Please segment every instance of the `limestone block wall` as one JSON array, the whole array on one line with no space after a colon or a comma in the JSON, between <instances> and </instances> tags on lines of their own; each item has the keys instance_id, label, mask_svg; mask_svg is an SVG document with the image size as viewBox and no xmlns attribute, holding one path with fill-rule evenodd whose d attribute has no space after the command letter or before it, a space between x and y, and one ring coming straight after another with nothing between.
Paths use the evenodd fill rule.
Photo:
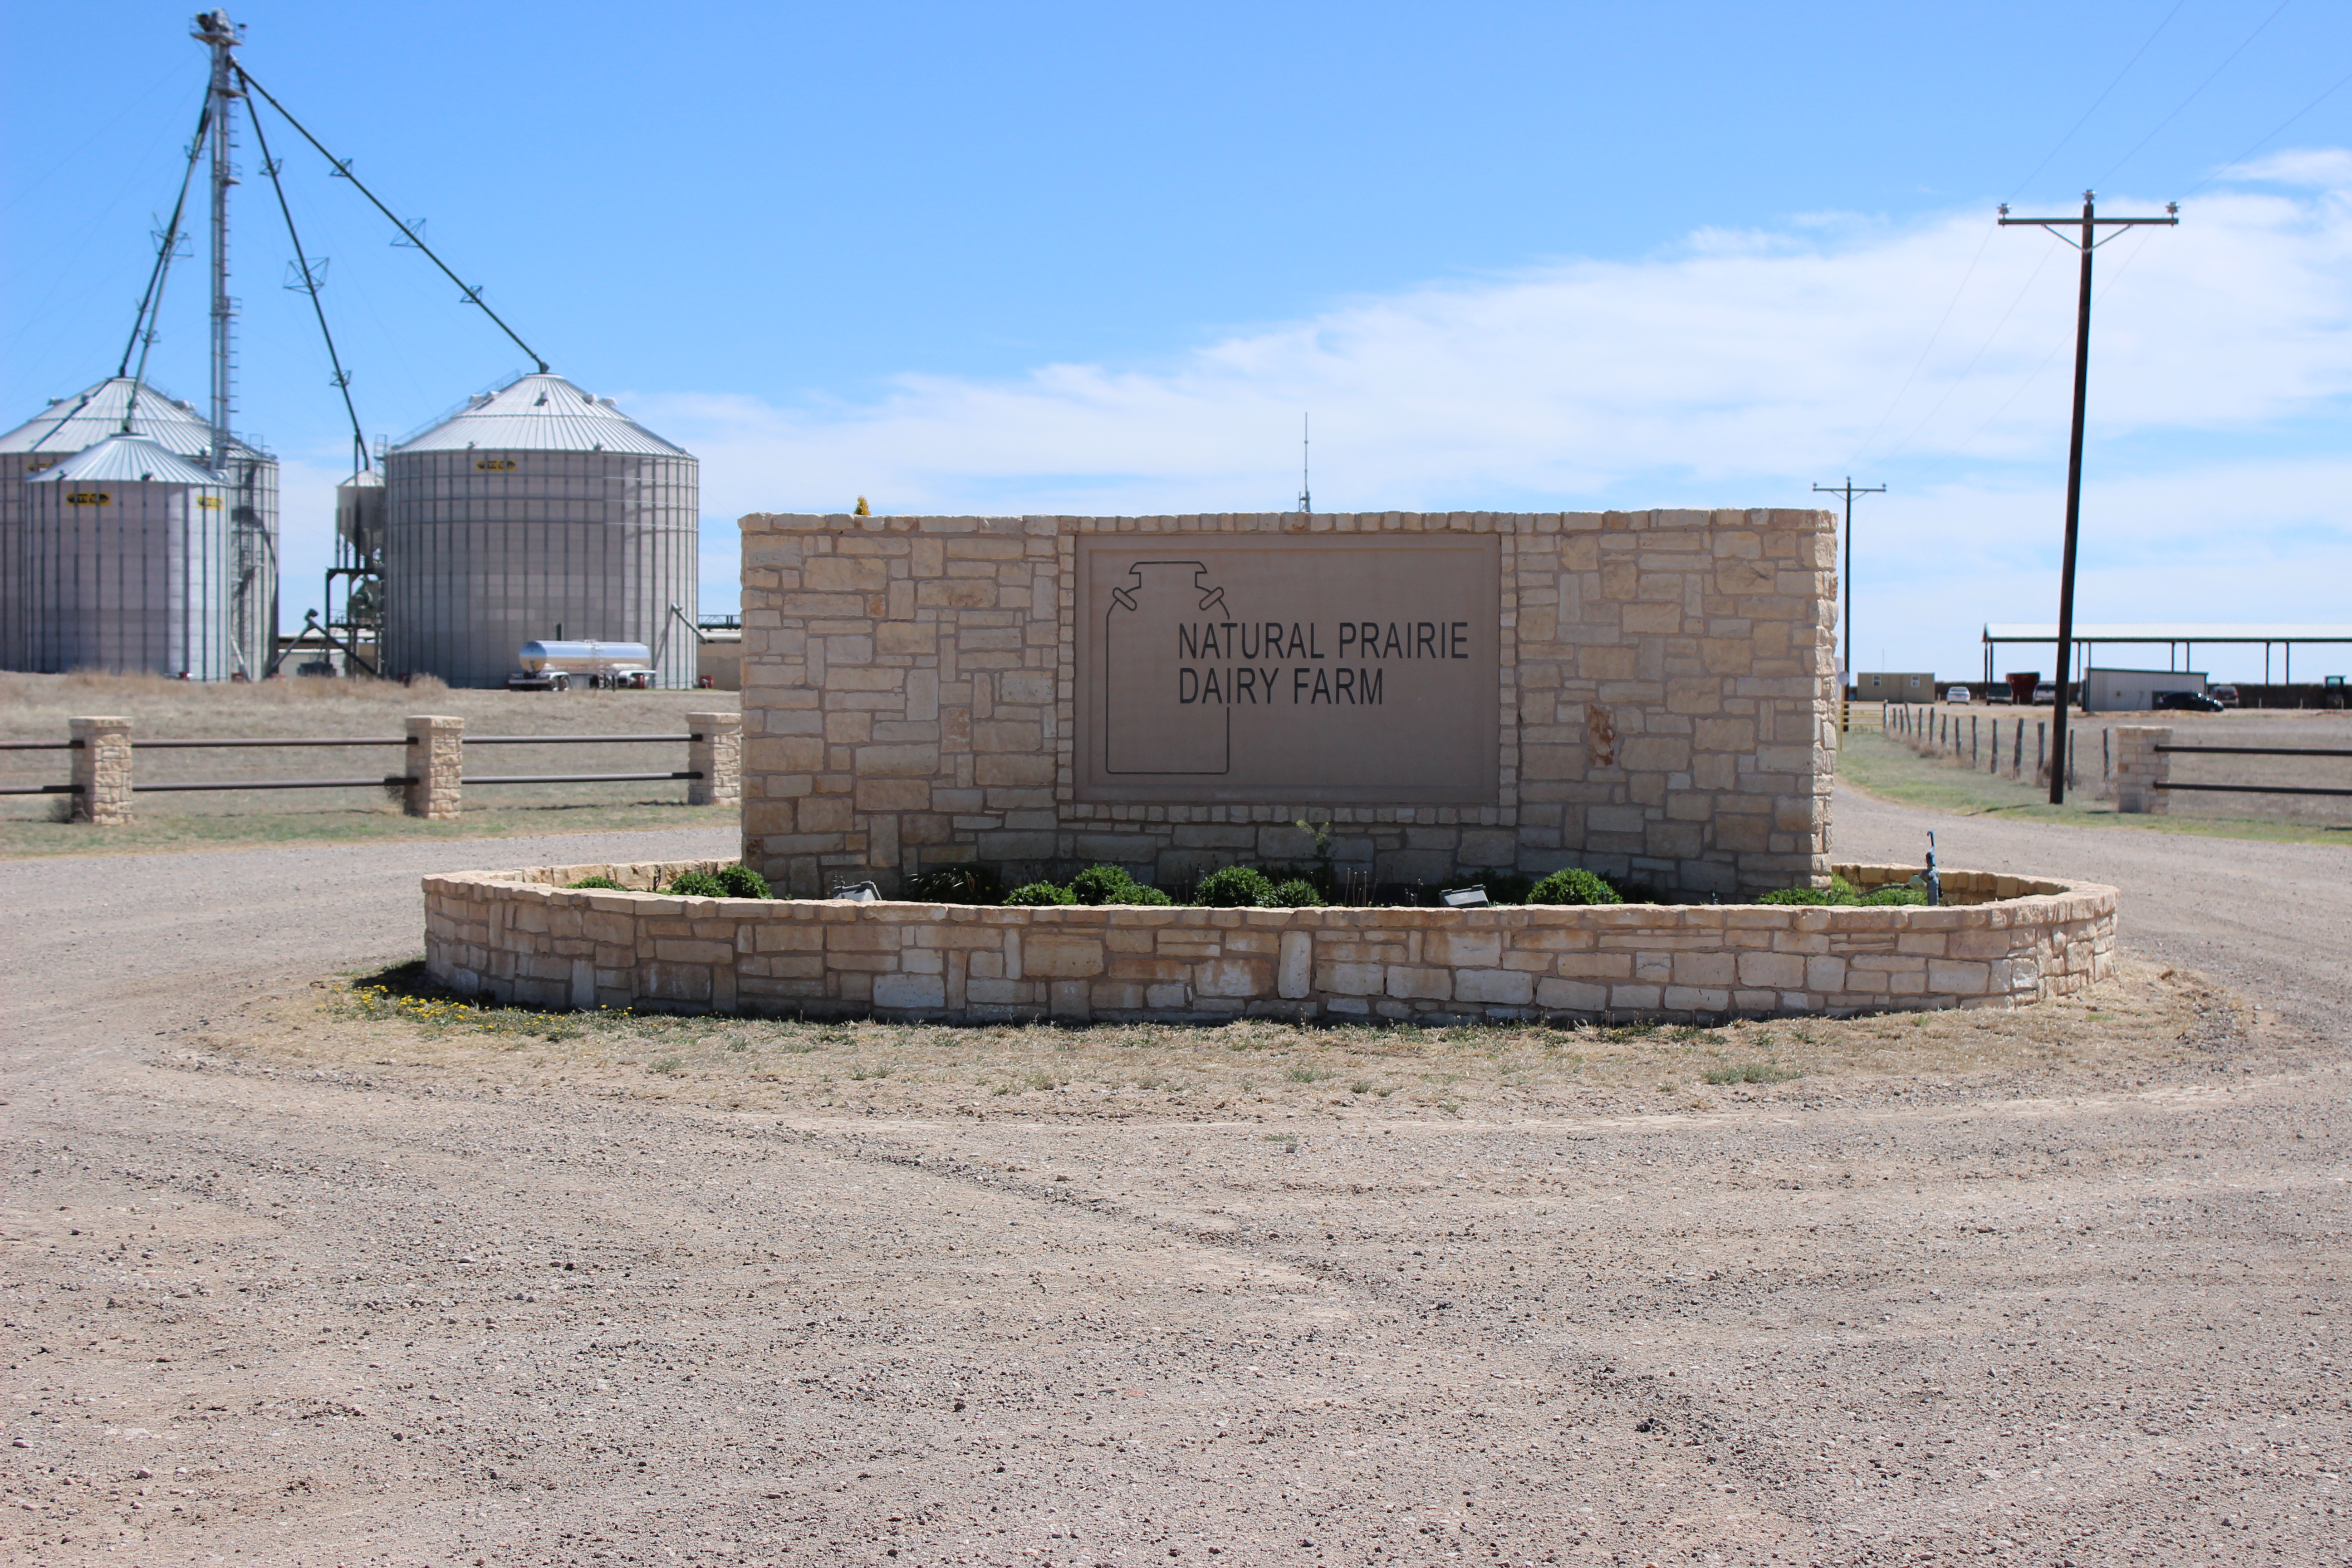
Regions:
<instances>
[{"instance_id":1,"label":"limestone block wall","mask_svg":"<svg viewBox=\"0 0 2352 1568\"><path fill-rule=\"evenodd\" d=\"M1329 822L1339 864L1381 883L1444 882L1487 869L1537 875L1571 863L1688 898L1751 894L1821 876L1827 867L1833 686L1833 515L1813 510L1664 510L1612 513L1249 514L1134 518L748 515L743 525L745 858L780 889L808 896L869 877L888 892L928 867L978 861L1017 881L1108 860L1171 889L1234 860L1305 862L1314 844L1296 821ZM1493 798L1444 805L1323 807L1276 800L1246 805L1108 805L1077 800L1072 767L1076 540L1087 533L1344 535L1451 531L1500 536L1499 788Z\"/></svg>"},{"instance_id":2,"label":"limestone block wall","mask_svg":"<svg viewBox=\"0 0 2352 1568\"><path fill-rule=\"evenodd\" d=\"M1946 870L1947 907L1842 908L1742 905L1251 910L1133 907L1020 908L677 898L651 892L685 869L716 869L718 863L546 868L425 878L427 970L457 992L531 1005L984 1021L1021 1019L1215 1021L1237 1016L1499 1021L1685 1018L2016 1005L2075 990L2112 972L2117 893L2113 888ZM1914 867L1836 867L1864 887L1906 879ZM640 891L568 890L564 883L602 876Z\"/></svg>"}]
</instances>

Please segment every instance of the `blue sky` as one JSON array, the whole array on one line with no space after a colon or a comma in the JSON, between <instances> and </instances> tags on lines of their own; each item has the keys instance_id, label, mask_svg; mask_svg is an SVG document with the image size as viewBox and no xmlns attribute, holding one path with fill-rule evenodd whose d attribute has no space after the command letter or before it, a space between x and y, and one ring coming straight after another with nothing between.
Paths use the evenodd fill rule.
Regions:
<instances>
[{"instance_id":1,"label":"blue sky","mask_svg":"<svg viewBox=\"0 0 2352 1568\"><path fill-rule=\"evenodd\" d=\"M1814 480L1890 484L1858 510L1858 662L1972 673L1983 620L2053 618L2075 269L2039 232L1991 228L1994 204L2066 212L2095 184L2107 211L2182 203L2182 228L2123 238L2102 253L2082 584L2086 619L2339 620L2351 572L2352 84L2352 10L2306 0L2063 5L607 5L333 7L245 5L247 66L439 247L552 364L704 458L706 607L733 603L734 515L750 509L1020 511L1279 509L1296 496L1298 414L1315 414L1317 505L1328 510L1810 504ZM189 5L12 6L16 57L80 64L17 74L0 110L0 411L12 422L113 367L203 89ZM398 436L525 363L284 129L266 121L308 247L331 258L326 297L369 431ZM289 622L328 552L327 494L349 440L248 134L236 215L244 427L287 459ZM152 374L184 397L205 396L202 249L176 275Z\"/></svg>"}]
</instances>

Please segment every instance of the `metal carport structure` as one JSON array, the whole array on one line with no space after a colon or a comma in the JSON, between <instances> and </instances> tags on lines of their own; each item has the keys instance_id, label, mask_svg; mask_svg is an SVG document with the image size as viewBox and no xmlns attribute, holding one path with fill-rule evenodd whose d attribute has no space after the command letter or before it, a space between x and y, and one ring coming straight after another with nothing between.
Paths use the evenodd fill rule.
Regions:
<instances>
[{"instance_id":1,"label":"metal carport structure","mask_svg":"<svg viewBox=\"0 0 2352 1568\"><path fill-rule=\"evenodd\" d=\"M2094 661L2095 649L2101 644L2168 646L2168 668L2188 669L2196 644L2262 645L2265 651L2264 682L2269 685L2271 648L2284 647L2284 684L2292 684L2292 655L2295 644L2352 645L2352 624L2295 623L2267 625L2252 623L2086 623L2074 627L2077 683ZM1983 627L1984 680L1989 687L1995 679L1995 647L2008 644L2042 645L2054 655L2058 631L2056 623L1988 623Z\"/></svg>"}]
</instances>

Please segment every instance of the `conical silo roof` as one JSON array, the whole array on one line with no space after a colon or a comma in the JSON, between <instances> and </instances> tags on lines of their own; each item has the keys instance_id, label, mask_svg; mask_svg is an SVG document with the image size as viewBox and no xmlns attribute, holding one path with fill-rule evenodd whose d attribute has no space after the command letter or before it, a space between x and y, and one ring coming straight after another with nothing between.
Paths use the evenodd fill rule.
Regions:
<instances>
[{"instance_id":1,"label":"conical silo roof","mask_svg":"<svg viewBox=\"0 0 2352 1568\"><path fill-rule=\"evenodd\" d=\"M103 438L56 466L28 477L28 483L113 482L152 482L220 487L220 477L173 453L155 441L145 437L115 435Z\"/></svg>"},{"instance_id":2,"label":"conical silo roof","mask_svg":"<svg viewBox=\"0 0 2352 1568\"><path fill-rule=\"evenodd\" d=\"M476 397L453 415L394 447L397 454L466 449L591 452L684 457L684 449L656 436L619 411L611 400L595 397L561 376L543 373L526 374L500 390Z\"/></svg>"},{"instance_id":3,"label":"conical silo roof","mask_svg":"<svg viewBox=\"0 0 2352 1568\"><path fill-rule=\"evenodd\" d=\"M64 454L79 452L121 432L125 409L138 386L137 403L131 417L131 433L148 438L183 458L208 458L212 439L210 423L194 405L174 399L151 383L142 384L132 377L118 375L97 384L75 395L53 401L46 410L0 437L0 453L30 452ZM232 440L233 450L247 457L264 456L244 443Z\"/></svg>"}]
</instances>

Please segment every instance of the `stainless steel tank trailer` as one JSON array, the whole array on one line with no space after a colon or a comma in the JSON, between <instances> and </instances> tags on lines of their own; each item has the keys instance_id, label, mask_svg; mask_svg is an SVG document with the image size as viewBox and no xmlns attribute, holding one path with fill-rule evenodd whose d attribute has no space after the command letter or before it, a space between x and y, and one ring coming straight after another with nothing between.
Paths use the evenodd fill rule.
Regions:
<instances>
[{"instance_id":1,"label":"stainless steel tank trailer","mask_svg":"<svg viewBox=\"0 0 2352 1568\"><path fill-rule=\"evenodd\" d=\"M649 689L657 678L651 649L643 643L589 640L534 640L523 644L516 658L522 669L507 677L507 689L566 691L578 682L595 689Z\"/></svg>"}]
</instances>

